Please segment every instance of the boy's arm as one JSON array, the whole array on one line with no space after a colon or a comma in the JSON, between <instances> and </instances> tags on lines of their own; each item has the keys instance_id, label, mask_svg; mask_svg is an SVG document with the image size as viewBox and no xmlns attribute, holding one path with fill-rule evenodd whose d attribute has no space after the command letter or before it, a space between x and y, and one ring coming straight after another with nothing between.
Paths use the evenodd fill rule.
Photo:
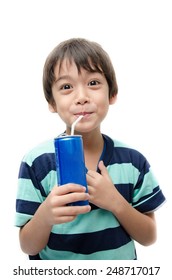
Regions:
<instances>
[{"instance_id":1,"label":"boy's arm","mask_svg":"<svg viewBox=\"0 0 172 280\"><path fill-rule=\"evenodd\" d=\"M36 255L47 245L52 226L55 224L59 224L69 222L75 219L78 214L82 214L86 213L90 211L90 206L65 206L69 203L81 200L85 200L89 199L89 195L85 192L85 188L75 184L69 184L59 187L55 186L44 202L40 206L35 213L32 219L26 224L21 228L19 237L20 239L20 244L23 251L24 252L29 255Z\"/></svg>"},{"instance_id":2,"label":"boy's arm","mask_svg":"<svg viewBox=\"0 0 172 280\"><path fill-rule=\"evenodd\" d=\"M138 242L143 245L149 245L155 242L156 238L156 224L155 220L154 213L144 214L138 211L130 205L114 186L110 178L107 170L103 163L104 162L99 162L99 168L102 174L92 171L88 171L87 176L87 181L89 186L90 202L96 205L101 208L105 209L113 213L115 217L119 220L119 223L123 226L126 231L132 238ZM106 188L103 187L106 186Z\"/></svg>"}]
</instances>

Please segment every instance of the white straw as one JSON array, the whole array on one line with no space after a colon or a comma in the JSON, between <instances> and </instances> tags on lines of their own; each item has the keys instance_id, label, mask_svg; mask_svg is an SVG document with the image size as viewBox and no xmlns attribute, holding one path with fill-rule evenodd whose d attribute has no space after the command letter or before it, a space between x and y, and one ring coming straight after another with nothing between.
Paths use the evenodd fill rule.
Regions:
<instances>
[{"instance_id":1,"label":"white straw","mask_svg":"<svg viewBox=\"0 0 172 280\"><path fill-rule=\"evenodd\" d=\"M71 135L75 135L74 134L75 125L83 118L83 115L80 115L73 123L71 127Z\"/></svg>"}]
</instances>

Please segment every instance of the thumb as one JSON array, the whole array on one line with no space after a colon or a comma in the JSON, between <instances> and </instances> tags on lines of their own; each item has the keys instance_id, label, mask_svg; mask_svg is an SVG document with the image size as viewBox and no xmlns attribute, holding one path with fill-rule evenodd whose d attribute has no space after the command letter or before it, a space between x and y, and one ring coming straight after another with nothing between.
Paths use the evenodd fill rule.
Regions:
<instances>
[{"instance_id":1,"label":"thumb","mask_svg":"<svg viewBox=\"0 0 172 280\"><path fill-rule=\"evenodd\" d=\"M98 165L99 168L102 176L104 177L108 177L109 179L109 175L107 169L104 164L103 161L100 161Z\"/></svg>"}]
</instances>

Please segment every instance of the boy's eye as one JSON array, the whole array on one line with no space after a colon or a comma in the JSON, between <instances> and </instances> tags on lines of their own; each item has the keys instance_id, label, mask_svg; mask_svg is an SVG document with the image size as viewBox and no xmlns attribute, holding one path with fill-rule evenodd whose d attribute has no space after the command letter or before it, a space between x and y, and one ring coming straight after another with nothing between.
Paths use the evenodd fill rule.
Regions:
<instances>
[{"instance_id":1,"label":"boy's eye","mask_svg":"<svg viewBox=\"0 0 172 280\"><path fill-rule=\"evenodd\" d=\"M91 83L90 81L88 85L91 86L99 85L101 83L96 80L92 80Z\"/></svg>"},{"instance_id":2,"label":"boy's eye","mask_svg":"<svg viewBox=\"0 0 172 280\"><path fill-rule=\"evenodd\" d=\"M71 85L69 84L65 84L61 86L62 91L63 90L66 90L71 89Z\"/></svg>"}]
</instances>

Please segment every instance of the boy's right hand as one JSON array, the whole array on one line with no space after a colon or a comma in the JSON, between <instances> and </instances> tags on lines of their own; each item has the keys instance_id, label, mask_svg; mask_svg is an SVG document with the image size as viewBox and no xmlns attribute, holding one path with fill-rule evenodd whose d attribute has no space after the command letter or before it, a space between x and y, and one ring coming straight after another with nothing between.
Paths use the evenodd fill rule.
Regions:
<instances>
[{"instance_id":1,"label":"boy's right hand","mask_svg":"<svg viewBox=\"0 0 172 280\"><path fill-rule=\"evenodd\" d=\"M57 186L54 187L42 205L44 214L43 217L44 217L44 221L51 226L55 224L59 224L68 222L73 221L76 217L77 215L82 214L89 212L92 208L88 205L82 206L68 206L67 204L78 201L83 200L89 200L89 194L85 192L85 187L75 184L67 184L59 187Z\"/></svg>"}]
</instances>

